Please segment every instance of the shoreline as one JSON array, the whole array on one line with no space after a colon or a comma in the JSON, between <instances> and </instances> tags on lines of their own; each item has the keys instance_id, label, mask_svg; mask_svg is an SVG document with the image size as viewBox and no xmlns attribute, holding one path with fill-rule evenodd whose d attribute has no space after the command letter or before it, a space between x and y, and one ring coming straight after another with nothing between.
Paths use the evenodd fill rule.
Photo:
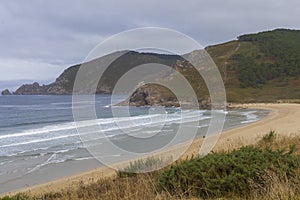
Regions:
<instances>
[{"instance_id":1,"label":"shoreline","mask_svg":"<svg viewBox=\"0 0 300 200\"><path fill-rule=\"evenodd\" d=\"M278 104L259 103L255 104L231 104L231 107L236 108L248 108L270 110L269 115L259 121L233 128L222 132L213 150L218 151L235 148L245 145L253 144L261 137L266 134L271 130L275 130L278 134L283 135L295 134L300 132L300 123L296 120L300 118L300 104ZM2 194L0 196L7 195L12 195L21 192L27 192L31 194L39 194L47 192L53 192L76 187L81 183L87 184L96 181L101 178L110 177L115 176L115 170L105 166L98 168L75 175L62 178L42 184L37 185ZM196 138L181 157L184 158L193 154L196 155L199 153L200 146L204 140L203 138ZM185 144L180 144L175 147L172 147L158 154L158 155L163 154L180 152L188 146ZM127 164L131 161L127 161L121 164ZM209 139L209 137L205 138L205 139Z\"/></svg>"}]
</instances>

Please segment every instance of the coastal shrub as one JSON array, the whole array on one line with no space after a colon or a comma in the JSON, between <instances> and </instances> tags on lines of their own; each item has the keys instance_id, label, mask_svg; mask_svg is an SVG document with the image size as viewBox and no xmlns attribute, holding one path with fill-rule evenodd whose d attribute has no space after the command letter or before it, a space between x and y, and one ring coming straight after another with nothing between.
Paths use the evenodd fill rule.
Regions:
<instances>
[{"instance_id":1,"label":"coastal shrub","mask_svg":"<svg viewBox=\"0 0 300 200\"><path fill-rule=\"evenodd\" d=\"M270 130L270 132L262 137L263 138L259 141L259 145L260 144L270 145L271 144L276 140L277 136L276 132L274 130Z\"/></svg>"},{"instance_id":2,"label":"coastal shrub","mask_svg":"<svg viewBox=\"0 0 300 200\"><path fill-rule=\"evenodd\" d=\"M273 150L270 148L258 148L251 146L246 146L228 153L213 153L201 158L194 158L177 163L169 168L161 171L157 177L156 184L158 191L166 191L174 195L181 194L188 196L207 198L229 197L246 197L252 190L253 185L258 188L266 188L270 187L269 182L265 177L271 173L275 174L279 179L286 178L292 182L297 182L297 171L300 165L300 157L293 154L293 149L287 150Z\"/></svg>"},{"instance_id":3,"label":"coastal shrub","mask_svg":"<svg viewBox=\"0 0 300 200\"><path fill-rule=\"evenodd\" d=\"M1 198L0 196L0 200L30 200L30 197L28 195L21 193L10 197L8 196L3 197Z\"/></svg>"},{"instance_id":4,"label":"coastal shrub","mask_svg":"<svg viewBox=\"0 0 300 200\"><path fill-rule=\"evenodd\" d=\"M166 163L162 158L154 157L148 157L145 159L140 159L133 162L130 162L129 166L126 166L126 167L122 169L117 171L117 176L121 178L133 176L140 172L145 172L155 170L164 166L164 163Z\"/></svg>"}]
</instances>

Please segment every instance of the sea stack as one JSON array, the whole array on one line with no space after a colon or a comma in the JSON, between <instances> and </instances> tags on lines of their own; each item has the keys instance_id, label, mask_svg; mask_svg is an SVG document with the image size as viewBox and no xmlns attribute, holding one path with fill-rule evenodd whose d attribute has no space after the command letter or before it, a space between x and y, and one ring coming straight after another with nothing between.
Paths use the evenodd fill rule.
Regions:
<instances>
[{"instance_id":1,"label":"sea stack","mask_svg":"<svg viewBox=\"0 0 300 200\"><path fill-rule=\"evenodd\" d=\"M12 93L7 89L6 89L2 91L1 94L2 95L12 95Z\"/></svg>"}]
</instances>

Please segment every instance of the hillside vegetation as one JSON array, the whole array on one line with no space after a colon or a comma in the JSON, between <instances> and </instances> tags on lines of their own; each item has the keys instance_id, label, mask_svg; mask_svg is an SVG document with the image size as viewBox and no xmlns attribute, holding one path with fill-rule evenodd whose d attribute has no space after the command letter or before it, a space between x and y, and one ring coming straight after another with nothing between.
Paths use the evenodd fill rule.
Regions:
<instances>
[{"instance_id":1,"label":"hillside vegetation","mask_svg":"<svg viewBox=\"0 0 300 200\"><path fill-rule=\"evenodd\" d=\"M296 30L278 29L276 30L239 36L238 40L218 45L207 47L206 49L220 69L226 88L228 101L235 102L266 102L275 101L279 99L300 99L300 31Z\"/></svg>"}]
</instances>

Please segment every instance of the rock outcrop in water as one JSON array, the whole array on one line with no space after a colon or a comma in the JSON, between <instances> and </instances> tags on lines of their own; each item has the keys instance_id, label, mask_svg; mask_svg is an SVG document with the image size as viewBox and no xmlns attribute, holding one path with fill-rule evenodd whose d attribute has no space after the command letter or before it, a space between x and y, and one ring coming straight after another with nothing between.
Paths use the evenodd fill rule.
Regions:
<instances>
[{"instance_id":1,"label":"rock outcrop in water","mask_svg":"<svg viewBox=\"0 0 300 200\"><path fill-rule=\"evenodd\" d=\"M12 93L7 89L6 89L2 91L1 94L2 95L12 95Z\"/></svg>"},{"instance_id":2,"label":"rock outcrop in water","mask_svg":"<svg viewBox=\"0 0 300 200\"><path fill-rule=\"evenodd\" d=\"M158 105L170 107L171 106L178 107L180 106L178 101L175 95L170 91L169 92L167 88L161 88L163 87L155 84L146 84L146 85L139 87L131 96L129 100L129 104L132 106L149 106Z\"/></svg>"},{"instance_id":3,"label":"rock outcrop in water","mask_svg":"<svg viewBox=\"0 0 300 200\"><path fill-rule=\"evenodd\" d=\"M18 88L13 94L18 95L34 95L32 94L39 95L46 94L47 92L47 86L40 86L39 83L36 82L32 84L25 84Z\"/></svg>"},{"instance_id":4,"label":"rock outcrop in water","mask_svg":"<svg viewBox=\"0 0 300 200\"><path fill-rule=\"evenodd\" d=\"M210 109L211 107L211 102L209 97L207 96L203 97L202 99L198 99L198 102L193 104L191 101L187 100L183 102L180 103L175 95L168 89L162 86L155 84L146 84L136 89L133 93L130 97L130 98L118 104L119 105L123 105L138 106L157 106L174 107L191 108Z\"/></svg>"}]
</instances>

